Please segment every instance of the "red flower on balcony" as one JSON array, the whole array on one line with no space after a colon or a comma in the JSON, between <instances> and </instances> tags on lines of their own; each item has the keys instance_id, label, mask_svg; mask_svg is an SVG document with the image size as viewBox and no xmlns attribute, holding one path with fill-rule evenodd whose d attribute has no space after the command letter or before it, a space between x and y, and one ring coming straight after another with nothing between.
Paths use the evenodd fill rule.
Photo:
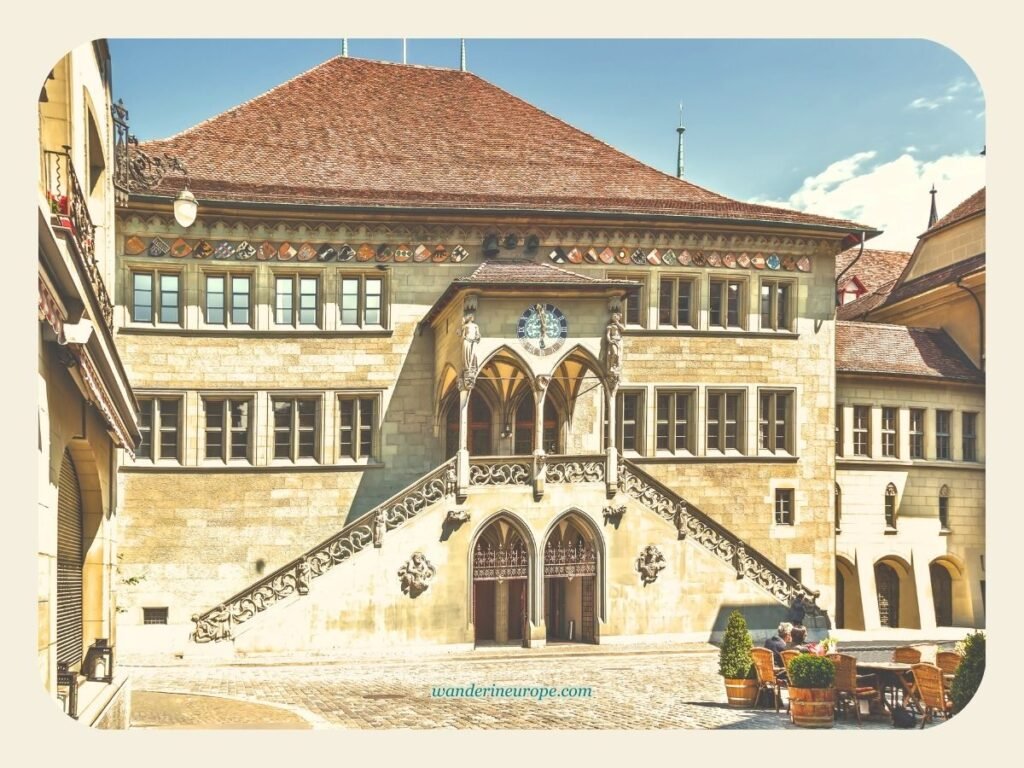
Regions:
<instances>
[{"instance_id":1,"label":"red flower on balcony","mask_svg":"<svg viewBox=\"0 0 1024 768\"><path fill-rule=\"evenodd\" d=\"M69 203L67 195L58 196L49 191L46 193L50 208L52 214L59 214L68 215L69 212L68 207Z\"/></svg>"}]
</instances>

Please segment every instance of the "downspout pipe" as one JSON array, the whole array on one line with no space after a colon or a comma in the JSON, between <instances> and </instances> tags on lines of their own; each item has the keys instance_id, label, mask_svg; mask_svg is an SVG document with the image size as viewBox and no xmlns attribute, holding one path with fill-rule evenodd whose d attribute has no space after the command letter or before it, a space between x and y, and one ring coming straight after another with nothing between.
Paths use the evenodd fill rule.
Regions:
<instances>
[{"instance_id":1,"label":"downspout pipe","mask_svg":"<svg viewBox=\"0 0 1024 768\"><path fill-rule=\"evenodd\" d=\"M857 262L862 256L866 239L866 232L862 231L860 234L860 244L858 253L855 257L842 271L836 278L834 294L837 302L836 308L838 311L838 295L839 285L843 277Z\"/></svg>"},{"instance_id":2,"label":"downspout pipe","mask_svg":"<svg viewBox=\"0 0 1024 768\"><path fill-rule=\"evenodd\" d=\"M979 322L979 351L980 369L984 372L986 358L985 345L984 312L979 299L975 292L963 284L963 276L956 281L956 286L969 293L974 300L978 310Z\"/></svg>"}]
</instances>

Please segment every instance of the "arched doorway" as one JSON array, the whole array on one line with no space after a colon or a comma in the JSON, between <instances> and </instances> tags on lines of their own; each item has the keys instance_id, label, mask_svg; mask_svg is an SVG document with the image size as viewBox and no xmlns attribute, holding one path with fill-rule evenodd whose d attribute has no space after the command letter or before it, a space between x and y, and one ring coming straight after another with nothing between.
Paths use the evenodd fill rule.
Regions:
<instances>
[{"instance_id":1,"label":"arched doorway","mask_svg":"<svg viewBox=\"0 0 1024 768\"><path fill-rule=\"evenodd\" d=\"M899 621L900 591L900 581L899 576L893 567L883 562L878 562L874 567L880 626L885 627L900 627Z\"/></svg>"},{"instance_id":2,"label":"arched doorway","mask_svg":"<svg viewBox=\"0 0 1024 768\"><path fill-rule=\"evenodd\" d=\"M853 562L840 555L836 555L836 627L840 628L860 630L864 630L864 621L857 569Z\"/></svg>"},{"instance_id":3,"label":"arched doorway","mask_svg":"<svg viewBox=\"0 0 1024 768\"><path fill-rule=\"evenodd\" d=\"M836 628L846 628L845 605L845 580L842 572L837 566L836 571L836 599L835 618Z\"/></svg>"},{"instance_id":4,"label":"arched doorway","mask_svg":"<svg viewBox=\"0 0 1024 768\"><path fill-rule=\"evenodd\" d=\"M486 397L477 388L470 394L467 424L468 428L467 445L470 454L475 456L490 455L494 452L493 445L493 411ZM457 391L450 396L445 415L445 456L446 460L456 455L459 447L459 396Z\"/></svg>"},{"instance_id":5,"label":"arched doorway","mask_svg":"<svg viewBox=\"0 0 1024 768\"><path fill-rule=\"evenodd\" d=\"M953 626L953 585L952 576L945 566L937 562L932 562L929 566L936 624L938 626Z\"/></svg>"},{"instance_id":6,"label":"arched doorway","mask_svg":"<svg viewBox=\"0 0 1024 768\"><path fill-rule=\"evenodd\" d=\"M544 581L545 619L548 641L596 643L598 639L597 625L598 605L598 542L590 527L574 512L560 519L549 532L544 547Z\"/></svg>"},{"instance_id":7,"label":"arched doorway","mask_svg":"<svg viewBox=\"0 0 1024 768\"><path fill-rule=\"evenodd\" d=\"M514 432L513 439L513 455L528 455L533 453L535 445L535 402L532 393L526 391L517 406L513 423ZM558 413L550 394L544 401L543 442L544 451L549 454L561 453L561 445Z\"/></svg>"},{"instance_id":8,"label":"arched doorway","mask_svg":"<svg viewBox=\"0 0 1024 768\"><path fill-rule=\"evenodd\" d=\"M473 621L476 645L501 644L526 645L529 637L528 623L529 609L529 578L531 566L530 548L520 528L509 517L499 516L480 532L473 548L472 577L473 601Z\"/></svg>"},{"instance_id":9,"label":"arched doorway","mask_svg":"<svg viewBox=\"0 0 1024 768\"><path fill-rule=\"evenodd\" d=\"M82 495L78 477L70 452L66 449L61 466L58 489L57 546L57 661L68 663L71 668L76 668L82 659L84 643L83 638L83 512Z\"/></svg>"}]
</instances>

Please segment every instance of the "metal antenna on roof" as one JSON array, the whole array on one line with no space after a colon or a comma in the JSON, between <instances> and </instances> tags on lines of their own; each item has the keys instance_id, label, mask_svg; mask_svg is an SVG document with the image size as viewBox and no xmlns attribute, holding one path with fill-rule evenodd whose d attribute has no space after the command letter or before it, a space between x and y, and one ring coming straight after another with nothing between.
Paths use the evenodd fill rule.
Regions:
<instances>
[{"instance_id":1,"label":"metal antenna on roof","mask_svg":"<svg viewBox=\"0 0 1024 768\"><path fill-rule=\"evenodd\" d=\"M407 39L403 37L402 42L402 63L407 65Z\"/></svg>"},{"instance_id":2,"label":"metal antenna on roof","mask_svg":"<svg viewBox=\"0 0 1024 768\"><path fill-rule=\"evenodd\" d=\"M348 57L348 39L343 37L342 42L342 57Z\"/></svg>"},{"instance_id":3,"label":"metal antenna on roof","mask_svg":"<svg viewBox=\"0 0 1024 768\"><path fill-rule=\"evenodd\" d=\"M465 40L463 37L460 41L460 71L464 72L467 71L466 62L466 47Z\"/></svg>"},{"instance_id":4,"label":"metal antenna on roof","mask_svg":"<svg viewBox=\"0 0 1024 768\"><path fill-rule=\"evenodd\" d=\"M935 186L933 184L929 194L931 195L931 205L928 226L930 228L935 225L938 219L936 203L936 196L937 192Z\"/></svg>"},{"instance_id":5,"label":"metal antenna on roof","mask_svg":"<svg viewBox=\"0 0 1024 768\"><path fill-rule=\"evenodd\" d=\"M683 124L683 108L680 102L679 109L679 124L677 128L678 140L677 167L677 177L682 180L684 173L684 133L686 129Z\"/></svg>"}]
</instances>

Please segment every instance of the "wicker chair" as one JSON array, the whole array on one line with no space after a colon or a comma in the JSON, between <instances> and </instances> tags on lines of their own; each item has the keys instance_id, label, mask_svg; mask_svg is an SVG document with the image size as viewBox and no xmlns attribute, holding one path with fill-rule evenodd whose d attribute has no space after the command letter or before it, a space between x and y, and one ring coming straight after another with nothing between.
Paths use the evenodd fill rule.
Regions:
<instances>
[{"instance_id":1,"label":"wicker chair","mask_svg":"<svg viewBox=\"0 0 1024 768\"><path fill-rule=\"evenodd\" d=\"M920 649L913 646L895 647L892 658L892 662L902 663L911 665L921 663L922 653ZM913 707L918 697L915 686L910 675L907 675L902 682L902 691L904 704ZM893 690L892 695L894 705L896 701L897 690Z\"/></svg>"},{"instance_id":2,"label":"wicker chair","mask_svg":"<svg viewBox=\"0 0 1024 768\"><path fill-rule=\"evenodd\" d=\"M878 689L877 679L874 675L858 676L856 672L856 658L846 654L829 654L828 657L836 667L835 684L836 707L843 711L845 718L848 713L848 706L852 704L857 717L858 724L862 724L859 702L863 700L881 703L882 692Z\"/></svg>"},{"instance_id":3,"label":"wicker chair","mask_svg":"<svg viewBox=\"0 0 1024 768\"><path fill-rule=\"evenodd\" d=\"M803 654L801 651L793 649L782 650L780 654L787 674L787 678L788 680L790 662L795 658Z\"/></svg>"},{"instance_id":4,"label":"wicker chair","mask_svg":"<svg viewBox=\"0 0 1024 768\"><path fill-rule=\"evenodd\" d=\"M912 667L915 689L924 713L922 720L921 727L931 720L934 712L940 712L947 720L952 714L952 703L949 697L942 671L938 666L929 664L916 664Z\"/></svg>"},{"instance_id":5,"label":"wicker chair","mask_svg":"<svg viewBox=\"0 0 1024 768\"><path fill-rule=\"evenodd\" d=\"M921 651L913 646L895 647L892 658L892 662L911 664L916 664L921 662Z\"/></svg>"},{"instance_id":6,"label":"wicker chair","mask_svg":"<svg viewBox=\"0 0 1024 768\"><path fill-rule=\"evenodd\" d=\"M788 688L786 681L778 678L775 673L774 654L772 650L765 648L752 648L751 652L757 677L758 687L757 700L759 700L763 691L772 690L776 712L779 712L781 697L780 688ZM787 712L789 708L787 700Z\"/></svg>"},{"instance_id":7,"label":"wicker chair","mask_svg":"<svg viewBox=\"0 0 1024 768\"><path fill-rule=\"evenodd\" d=\"M939 651L936 655L936 665L940 668L947 679L955 675L963 657L958 653L951 651Z\"/></svg>"}]
</instances>

